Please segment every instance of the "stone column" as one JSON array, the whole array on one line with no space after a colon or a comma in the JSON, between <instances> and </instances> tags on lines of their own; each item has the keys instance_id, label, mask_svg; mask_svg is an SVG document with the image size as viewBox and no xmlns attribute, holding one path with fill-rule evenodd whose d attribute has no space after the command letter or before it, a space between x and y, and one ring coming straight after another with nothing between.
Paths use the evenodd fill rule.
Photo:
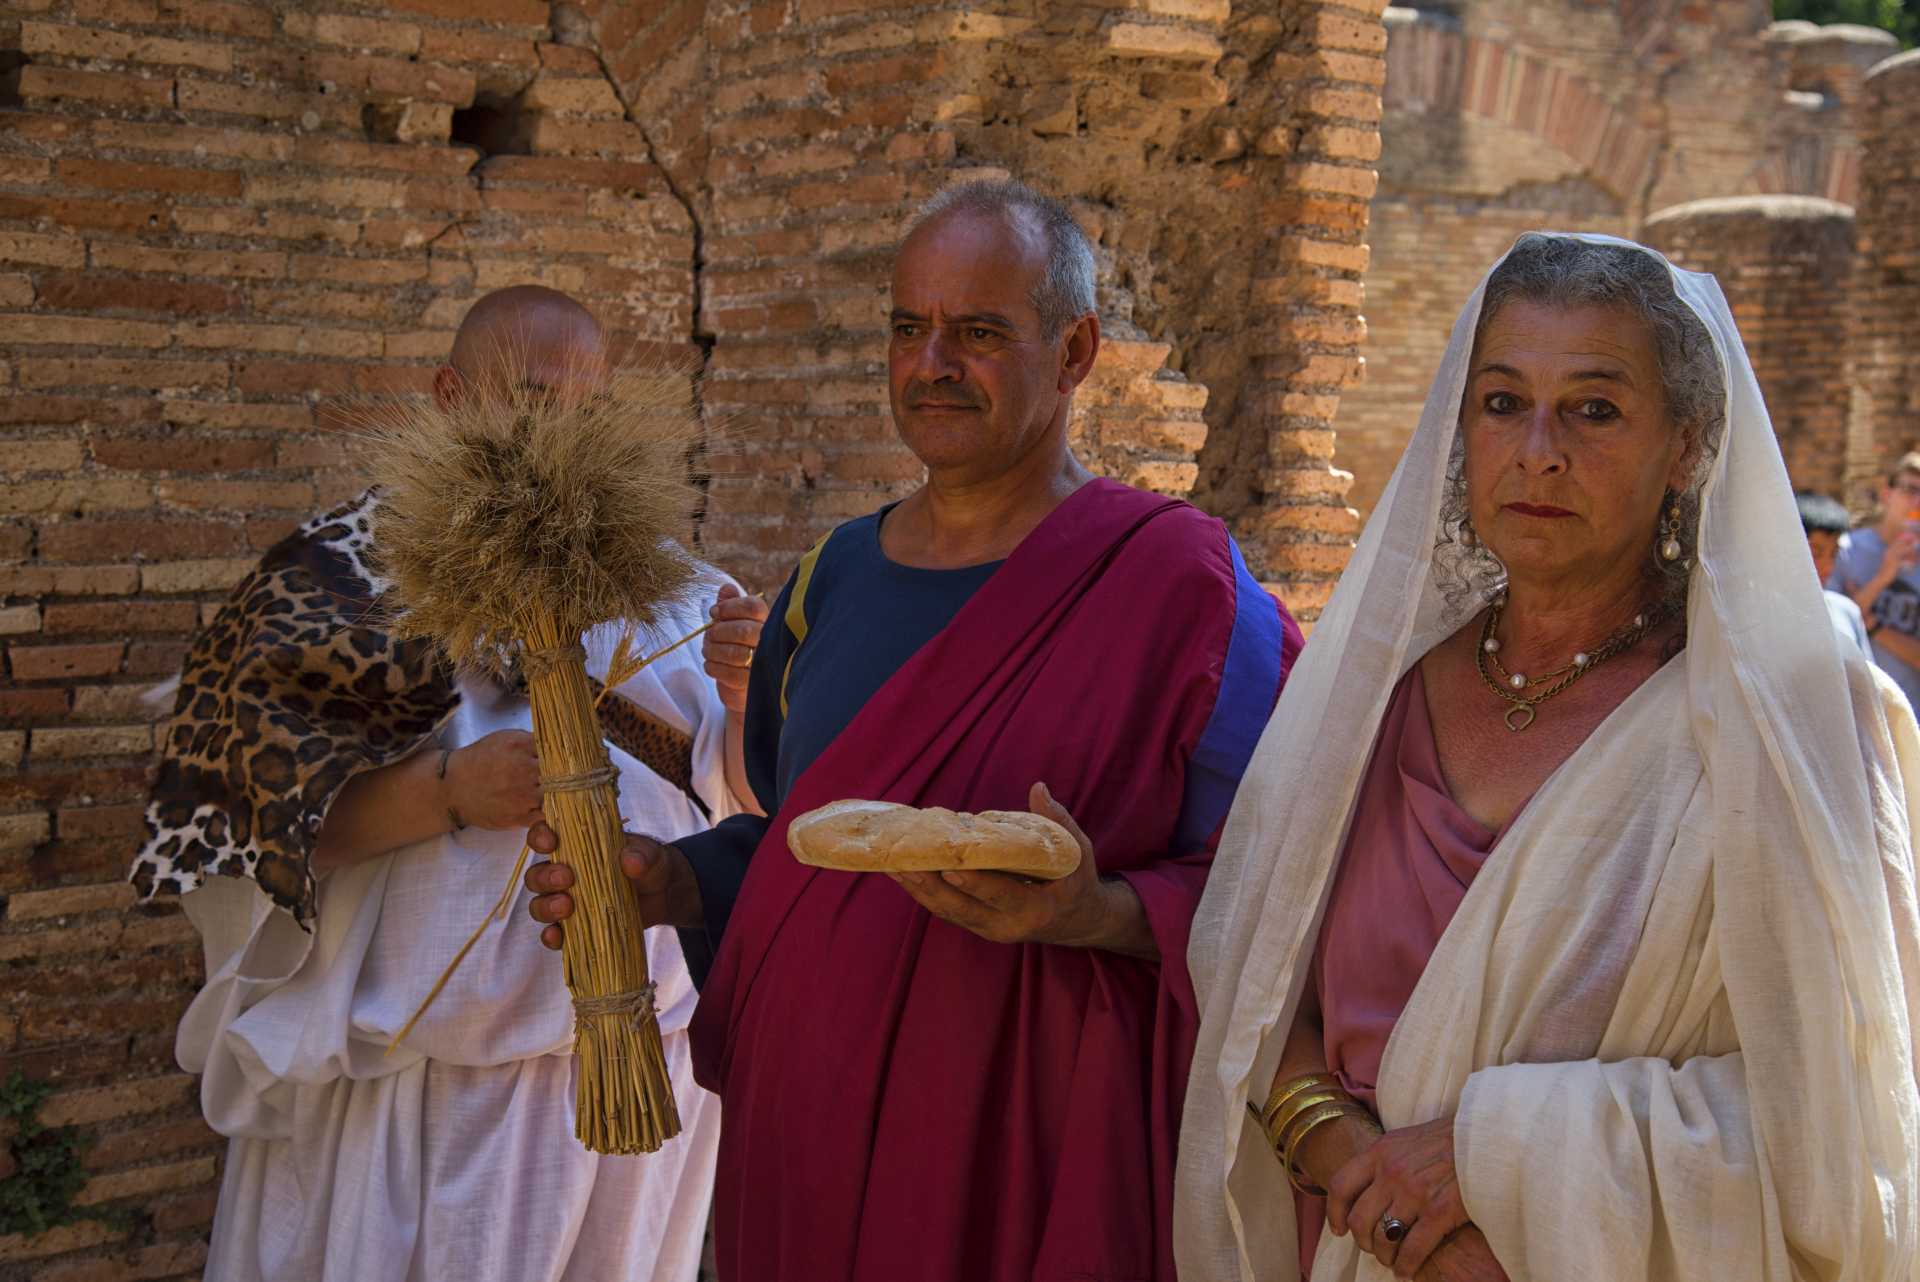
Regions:
<instances>
[{"instance_id":1,"label":"stone column","mask_svg":"<svg viewBox=\"0 0 1920 1282\"><path fill-rule=\"evenodd\" d=\"M1257 382L1242 399L1240 430L1265 436L1252 500L1231 517L1251 563L1289 608L1307 622L1317 618L1351 552L1359 520L1345 500L1353 475L1336 466L1335 417L1344 391L1361 380L1366 333L1362 280L1371 252L1365 242L1371 200L1376 190L1387 36L1378 0L1355 0L1343 4L1303 4L1286 46L1274 58L1274 74L1294 86L1285 99L1286 132L1291 142L1263 215L1266 234L1249 318L1255 337Z\"/></svg>"},{"instance_id":2,"label":"stone column","mask_svg":"<svg viewBox=\"0 0 1920 1282\"><path fill-rule=\"evenodd\" d=\"M1864 76L1873 66L1899 50L1898 40L1887 31L1847 24L1818 25L1802 20L1774 22L1762 32L1761 41L1775 59L1776 73L1787 89L1778 114L1780 130L1769 165L1759 178L1763 190L1816 194L1849 203L1857 201L1860 163L1858 132L1862 106Z\"/></svg>"},{"instance_id":3,"label":"stone column","mask_svg":"<svg viewBox=\"0 0 1920 1282\"><path fill-rule=\"evenodd\" d=\"M1920 49L1884 61L1868 76L1864 85L1863 166L1857 221L1859 251L1853 280L1854 308L1851 341L1853 400L1851 407L1849 465L1856 492L1868 490L1891 461L1920 442L1920 226Z\"/></svg>"},{"instance_id":4,"label":"stone column","mask_svg":"<svg viewBox=\"0 0 1920 1282\"><path fill-rule=\"evenodd\" d=\"M1684 267L1713 274L1727 295L1765 397L1793 485L1839 496L1845 485L1847 380L1846 365L1847 290L1854 266L1854 211L1845 205L1813 196L1747 196L1694 201L1658 212L1647 220L1640 239Z\"/></svg>"}]
</instances>

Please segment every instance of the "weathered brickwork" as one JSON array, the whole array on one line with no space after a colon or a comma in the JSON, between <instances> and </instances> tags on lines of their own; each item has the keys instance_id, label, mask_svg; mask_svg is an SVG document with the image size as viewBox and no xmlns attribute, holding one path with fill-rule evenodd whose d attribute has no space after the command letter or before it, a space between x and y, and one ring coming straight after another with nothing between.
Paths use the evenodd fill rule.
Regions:
<instances>
[{"instance_id":1,"label":"weathered brickwork","mask_svg":"<svg viewBox=\"0 0 1920 1282\"><path fill-rule=\"evenodd\" d=\"M1888 33L1853 27L1771 22L1765 0L1686 6L1642 0L1464 0L1390 9L1381 193L1374 207L1373 264L1366 278L1371 338L1366 381L1345 399L1338 462L1357 476L1351 498L1364 511L1377 499L1411 430L1456 313L1481 275L1520 230L1587 230L1634 236L1655 211L1701 199L1751 194L1811 195L1851 203L1860 185L1864 75L1897 47ZM1812 367L1838 371L1844 325L1813 333ZM1836 377L1826 393L1844 403L1845 383Z\"/></svg>"},{"instance_id":2,"label":"weathered brickwork","mask_svg":"<svg viewBox=\"0 0 1920 1282\"><path fill-rule=\"evenodd\" d=\"M1377 0L1234 7L1216 0L998 10L840 3L701 6L685 1L664 6L585 5L582 18L701 226L700 340L711 345L705 404L733 427L733 448L720 452L703 535L712 554L763 586L776 584L800 549L834 523L912 485L919 469L892 438L884 395L884 308L888 253L915 205L962 177L1018 173L1071 202L1097 246L1107 356L1080 400L1079 444L1097 470L1194 499L1234 522L1259 567L1293 605L1312 613L1344 560L1353 525L1332 460L1332 412L1357 372L1367 199L1372 193L1384 41Z\"/></svg>"},{"instance_id":3,"label":"weathered brickwork","mask_svg":"<svg viewBox=\"0 0 1920 1282\"><path fill-rule=\"evenodd\" d=\"M0 1006L0 1067L57 1083L47 1114L91 1135L85 1204L106 1214L33 1239L0 1237L0 1279L189 1278L202 1270L220 1151L171 1055L174 1022L202 978L192 930L172 908L134 909L123 885L161 709L142 696L177 667L189 631L259 552L317 506L358 486L345 398L422 393L467 303L498 285L540 281L579 295L631 346L703 374L717 468L698 536L707 555L769 588L820 531L911 486L918 468L892 439L883 380L888 251L918 203L957 178L1014 171L1069 200L1097 245L1106 352L1080 399L1076 436L1100 471L1195 499L1233 522L1260 574L1310 621L1344 562L1355 524L1333 459L1335 411L1359 372L1368 202L1374 191L1385 43L1380 0L1106 0L969 7L831 0L428 0L0 0L0 766L0 953L14 980Z\"/></svg>"},{"instance_id":4,"label":"weathered brickwork","mask_svg":"<svg viewBox=\"0 0 1920 1282\"><path fill-rule=\"evenodd\" d=\"M1857 494L1867 491L1895 457L1920 445L1920 49L1882 63L1867 78L1864 97L1866 151L1858 210L1859 251L1853 289L1851 459Z\"/></svg>"},{"instance_id":5,"label":"weathered brickwork","mask_svg":"<svg viewBox=\"0 0 1920 1282\"><path fill-rule=\"evenodd\" d=\"M91 1134L84 1205L114 1215L31 1240L0 1238L0 1278L159 1278L198 1274L220 1146L198 1117L191 1081L172 1066L173 1024L201 978L193 930L175 910L132 911L121 878L136 839L157 709L141 693L177 668L189 629L245 566L293 523L356 485L338 396L422 391L467 301L494 285L541 280L580 294L627 338L691 360L692 228L590 53L553 43L545 2L412 0L337 9L177 0L45 0L0 6L0 47L19 51L14 100L0 115L0 617L7 676L0 688L0 954L10 973L0 1012L0 1067L58 1083L49 1113ZM519 111L491 122L468 111L482 90L518 95ZM449 140L456 127L492 152Z\"/></svg>"},{"instance_id":6,"label":"weathered brickwork","mask_svg":"<svg viewBox=\"0 0 1920 1282\"><path fill-rule=\"evenodd\" d=\"M1751 196L1701 200L1662 211L1646 222L1641 239L1686 268L1713 273L1727 296L1763 392L1794 485L1840 497L1846 486L1848 398L1837 391L1847 385L1848 294L1854 263L1854 211L1848 206L1816 197Z\"/></svg>"},{"instance_id":7,"label":"weathered brickwork","mask_svg":"<svg viewBox=\"0 0 1920 1282\"><path fill-rule=\"evenodd\" d=\"M1129 344L1148 334L1172 344L1171 365L1199 388L1164 375L1140 387L1160 400L1205 398L1205 443L1196 460L1164 457L1167 429L1154 409L1131 425L1096 407L1090 415L1104 439L1129 441L1155 483L1232 519L1253 563L1295 609L1316 611L1345 557L1353 526L1343 498L1348 478L1332 467L1334 410L1358 367L1363 239L1378 147L1378 96L1385 40L1375 5L1305 4L1230 9L1222 3L1161 3L1095 20L1042 22L1003 44L966 48L961 83L971 89L953 115L958 159L1050 175L1078 205L1102 259L1102 316L1111 337Z\"/></svg>"}]
</instances>

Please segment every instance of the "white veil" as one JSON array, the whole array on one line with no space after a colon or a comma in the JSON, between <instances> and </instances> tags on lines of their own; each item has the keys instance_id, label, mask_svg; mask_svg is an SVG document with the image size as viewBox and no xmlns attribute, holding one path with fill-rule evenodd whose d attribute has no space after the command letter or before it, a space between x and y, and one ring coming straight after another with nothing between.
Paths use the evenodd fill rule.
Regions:
<instances>
[{"instance_id":1,"label":"white veil","mask_svg":"<svg viewBox=\"0 0 1920 1282\"><path fill-rule=\"evenodd\" d=\"M1745 1094L1739 1146L1751 1159L1734 1185L1743 1201L1728 1226L1751 1215L1767 1277L1911 1278L1920 1187L1920 1098L1915 1094L1914 995L1920 964L1910 833L1920 786L1920 742L1907 704L1859 656L1840 653L1811 569L1781 455L1730 309L1713 277L1673 270L1676 293L1704 322L1721 357L1727 392L1725 435L1702 488L1698 552L1689 586L1685 705L1671 707L1677 734L1690 734L1710 791L1712 937L1741 1051L1731 1090ZM1375 732L1398 676L1465 620L1436 589L1432 563L1484 280L1460 315L1415 433L1275 711L1239 790L1191 934L1189 960L1203 1015L1184 1115L1175 1203L1175 1243L1182 1277L1197 1282L1296 1277L1290 1190L1244 1107L1264 1096L1280 1055ZM1568 1264L1564 1277L1720 1277L1679 1263L1631 1265L1645 1243L1617 1243L1627 1258ZM1569 1176L1620 1154L1559 1154ZM1607 745L1612 761L1634 755L1636 744ZM1532 803L1550 803L1558 773Z\"/></svg>"}]
</instances>

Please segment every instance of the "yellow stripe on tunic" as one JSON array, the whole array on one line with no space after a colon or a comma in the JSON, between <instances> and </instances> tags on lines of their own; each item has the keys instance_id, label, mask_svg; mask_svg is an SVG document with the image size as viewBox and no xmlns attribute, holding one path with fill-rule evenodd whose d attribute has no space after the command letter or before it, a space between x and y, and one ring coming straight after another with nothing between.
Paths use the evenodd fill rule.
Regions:
<instances>
[{"instance_id":1,"label":"yellow stripe on tunic","mask_svg":"<svg viewBox=\"0 0 1920 1282\"><path fill-rule=\"evenodd\" d=\"M782 678L780 704L783 720L788 712L787 687L794 658L807 633L808 625L804 610L805 598L816 563L831 533L817 542L802 558L797 568L795 582L784 618L784 624L793 638L793 646Z\"/></svg>"}]
</instances>

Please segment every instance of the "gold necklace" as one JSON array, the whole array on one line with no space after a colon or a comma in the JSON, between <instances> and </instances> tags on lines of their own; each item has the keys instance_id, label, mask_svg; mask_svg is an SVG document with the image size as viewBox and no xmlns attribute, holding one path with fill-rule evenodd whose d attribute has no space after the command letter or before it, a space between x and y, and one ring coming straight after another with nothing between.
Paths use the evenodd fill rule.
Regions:
<instances>
[{"instance_id":1,"label":"gold necklace","mask_svg":"<svg viewBox=\"0 0 1920 1282\"><path fill-rule=\"evenodd\" d=\"M1562 667L1540 676L1521 676L1520 681L1527 687L1548 685L1570 672L1578 665L1574 662L1570 662ZM1502 684L1512 684L1515 674L1509 673L1499 659L1498 650L1485 650L1483 645L1483 650L1494 673ZM1577 660L1585 657L1583 653L1575 656Z\"/></svg>"},{"instance_id":2,"label":"gold necklace","mask_svg":"<svg viewBox=\"0 0 1920 1282\"><path fill-rule=\"evenodd\" d=\"M1508 672L1495 657L1502 646L1494 633L1508 599L1504 592L1493 598L1476 652L1477 670L1488 687L1510 705L1503 719L1510 732L1525 731L1537 717L1536 707L1570 687L1581 677L1609 659L1633 647L1672 613L1672 604L1663 602L1639 613L1594 650L1577 652L1569 663L1544 677L1528 678L1524 674ZM1489 661L1501 672L1505 682L1497 681L1489 670ZM1535 694L1531 691L1544 684L1548 687Z\"/></svg>"}]
</instances>

